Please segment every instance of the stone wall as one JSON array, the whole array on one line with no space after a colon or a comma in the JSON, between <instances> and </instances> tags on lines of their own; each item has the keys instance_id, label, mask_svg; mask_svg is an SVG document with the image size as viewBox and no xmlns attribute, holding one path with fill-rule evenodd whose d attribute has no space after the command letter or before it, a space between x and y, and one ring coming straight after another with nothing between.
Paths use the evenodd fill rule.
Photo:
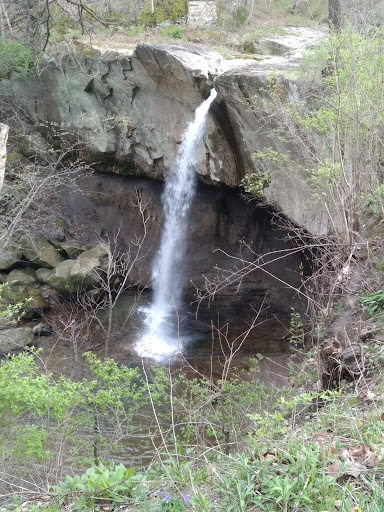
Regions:
<instances>
[{"instance_id":1,"label":"stone wall","mask_svg":"<svg viewBox=\"0 0 384 512\"><path fill-rule=\"evenodd\" d=\"M204 25L208 25L213 23L217 21L217 16L216 5L215 0L190 0L188 3L188 24L195 24L199 26Z\"/></svg>"}]
</instances>

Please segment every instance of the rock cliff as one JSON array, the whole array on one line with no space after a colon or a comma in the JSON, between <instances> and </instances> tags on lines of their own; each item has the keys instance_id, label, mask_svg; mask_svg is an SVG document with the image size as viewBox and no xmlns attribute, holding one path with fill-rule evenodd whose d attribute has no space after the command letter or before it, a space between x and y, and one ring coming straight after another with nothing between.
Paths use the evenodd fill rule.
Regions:
<instances>
[{"instance_id":1,"label":"rock cliff","mask_svg":"<svg viewBox=\"0 0 384 512\"><path fill-rule=\"evenodd\" d=\"M290 78L289 70L297 65L303 48L324 35L313 33L311 38L308 34L293 34L292 52L285 48L283 56L276 56L259 61L254 59L225 61L217 52L201 47L183 44L139 44L134 51L99 48L63 58L60 62L53 59L44 63L39 77L26 81L13 82L10 94L19 101L36 122L56 125L85 141L89 149L88 159L99 162L99 169L127 175L139 174L158 179L172 167L182 135L196 108L214 85L219 94L211 109L203 144L199 147L198 172L204 182L237 187L246 173L263 172L263 163L252 158L255 151L271 146L280 153L290 151L292 158L300 158L299 148L290 146L271 136L272 125L266 129L265 118L269 109L265 91L272 72L285 99L298 94L299 84ZM263 194L267 201L299 225L318 235L326 234L328 229L326 212L313 208L305 177L298 175L293 176L284 169L275 169Z\"/></svg>"}]
</instances>

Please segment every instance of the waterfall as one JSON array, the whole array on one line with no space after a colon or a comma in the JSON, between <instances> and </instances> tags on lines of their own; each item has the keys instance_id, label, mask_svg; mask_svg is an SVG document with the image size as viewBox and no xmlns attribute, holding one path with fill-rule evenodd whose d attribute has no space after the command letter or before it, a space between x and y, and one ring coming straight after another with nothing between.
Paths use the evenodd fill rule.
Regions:
<instances>
[{"instance_id":1,"label":"waterfall","mask_svg":"<svg viewBox=\"0 0 384 512\"><path fill-rule=\"evenodd\" d=\"M164 222L161 238L160 247L154 261L152 274L153 288L153 303L148 312L148 333L143 338L137 348L140 354L151 357L172 352L175 344L170 341L167 329L167 318L179 306L185 279L184 262L187 241L186 236L189 223L189 214L196 190L196 174L195 170L197 162L196 155L197 149L203 138L208 111L217 93L213 88L208 98L196 109L194 119L188 125L183 135L181 144L176 159L173 171L166 177L163 196Z\"/></svg>"}]
</instances>

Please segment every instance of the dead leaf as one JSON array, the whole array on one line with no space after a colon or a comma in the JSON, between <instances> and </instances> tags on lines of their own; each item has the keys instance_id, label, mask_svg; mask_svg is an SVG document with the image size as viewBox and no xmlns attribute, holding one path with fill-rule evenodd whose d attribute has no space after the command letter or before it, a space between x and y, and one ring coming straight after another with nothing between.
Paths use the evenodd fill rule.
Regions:
<instances>
[{"instance_id":1,"label":"dead leaf","mask_svg":"<svg viewBox=\"0 0 384 512\"><path fill-rule=\"evenodd\" d=\"M340 473L341 468L343 464L340 460L337 460L328 466L327 475L329 476L333 476L338 477Z\"/></svg>"}]
</instances>

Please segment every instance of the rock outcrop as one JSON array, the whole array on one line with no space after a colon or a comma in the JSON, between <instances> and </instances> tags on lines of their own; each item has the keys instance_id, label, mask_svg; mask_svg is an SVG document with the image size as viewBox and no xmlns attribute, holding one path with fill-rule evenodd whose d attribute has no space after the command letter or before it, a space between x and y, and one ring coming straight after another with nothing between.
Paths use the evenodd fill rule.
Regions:
<instances>
[{"instance_id":1,"label":"rock outcrop","mask_svg":"<svg viewBox=\"0 0 384 512\"><path fill-rule=\"evenodd\" d=\"M262 60L225 60L217 52L196 46L184 44L139 44L134 51L102 48L83 48L79 55L65 57L60 63L53 60L44 63L44 68L37 79L13 83L11 95L24 99L24 107L37 123L52 124L80 136L87 144L89 149L88 160L98 162L98 169L131 175L140 174L158 179L172 167L184 131L196 108L214 85L218 92L217 99L211 108L204 139L199 150L197 171L204 182L237 187L246 173L263 172L263 162L255 162L252 157L254 152L270 146L280 153L290 152L291 158L300 158L302 149L272 137L273 125L265 130L265 115L269 113L265 90L273 72L282 97L287 101L300 93L300 84L290 78L289 71L296 66L304 49L325 35L306 29L305 35L293 30L279 42L277 35L271 44L280 45L283 56L266 57ZM328 230L326 212L313 206L305 177L276 169L271 174L268 187L264 190L265 199L299 225L318 235L325 235Z\"/></svg>"}]
</instances>

